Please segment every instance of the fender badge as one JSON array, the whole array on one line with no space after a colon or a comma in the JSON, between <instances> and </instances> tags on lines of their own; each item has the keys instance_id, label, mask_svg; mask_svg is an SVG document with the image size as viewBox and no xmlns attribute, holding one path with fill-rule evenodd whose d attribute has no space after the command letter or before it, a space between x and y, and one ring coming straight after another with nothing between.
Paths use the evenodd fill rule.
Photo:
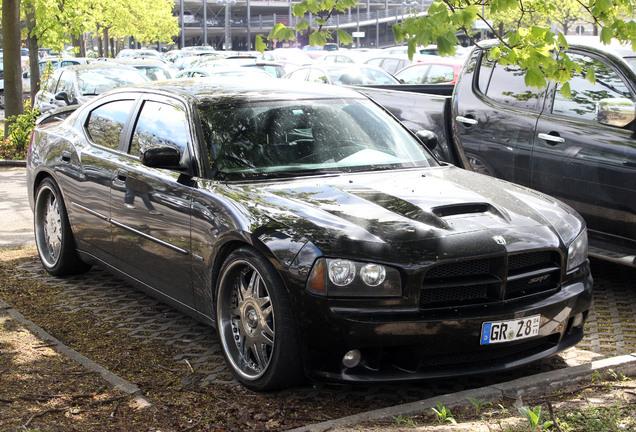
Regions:
<instances>
[{"instance_id":1,"label":"fender badge","mask_svg":"<svg viewBox=\"0 0 636 432\"><path fill-rule=\"evenodd\" d=\"M498 235L492 237L495 242L500 245L504 246L507 244L505 238L502 236Z\"/></svg>"}]
</instances>

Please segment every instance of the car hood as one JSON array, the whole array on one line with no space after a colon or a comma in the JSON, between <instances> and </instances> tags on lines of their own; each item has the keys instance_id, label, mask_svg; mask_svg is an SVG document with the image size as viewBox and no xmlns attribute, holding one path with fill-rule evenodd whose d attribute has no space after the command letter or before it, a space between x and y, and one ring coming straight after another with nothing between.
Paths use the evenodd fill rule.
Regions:
<instances>
[{"instance_id":1,"label":"car hood","mask_svg":"<svg viewBox=\"0 0 636 432\"><path fill-rule=\"evenodd\" d=\"M228 193L243 206L250 220L247 230L254 233L269 232L268 227L295 239L310 242L324 254L342 254L344 249L349 256L368 257L375 254L395 258L395 253L405 253L412 259L417 255L434 253L434 259L451 250L471 250L473 254L547 247L558 248L572 241L583 227L583 221L574 210L556 200L524 187L453 167L441 167L417 170L348 174L259 183L229 185Z\"/></svg>"}]
</instances>

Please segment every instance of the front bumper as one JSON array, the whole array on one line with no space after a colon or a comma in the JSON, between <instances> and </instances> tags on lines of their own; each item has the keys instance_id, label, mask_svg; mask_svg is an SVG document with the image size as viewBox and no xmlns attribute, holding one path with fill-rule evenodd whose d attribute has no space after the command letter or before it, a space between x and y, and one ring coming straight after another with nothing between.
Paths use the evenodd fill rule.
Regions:
<instances>
[{"instance_id":1,"label":"front bumper","mask_svg":"<svg viewBox=\"0 0 636 432\"><path fill-rule=\"evenodd\" d=\"M305 344L305 358L308 374L321 380L357 382L372 382L418 380L487 373L516 368L553 355L578 343L583 338L583 326L591 305L592 278L588 270L553 294L530 303L513 302L492 307L445 310L434 313L412 310L378 309L371 311L361 303L359 309L340 307L323 299L314 299L315 307L308 308L313 312L301 319L301 330ZM541 322L538 336L516 341L480 346L481 329L484 322L518 319L518 318L541 314ZM349 350L359 350L362 358L358 366L347 368L342 363L343 357Z\"/></svg>"}]
</instances>

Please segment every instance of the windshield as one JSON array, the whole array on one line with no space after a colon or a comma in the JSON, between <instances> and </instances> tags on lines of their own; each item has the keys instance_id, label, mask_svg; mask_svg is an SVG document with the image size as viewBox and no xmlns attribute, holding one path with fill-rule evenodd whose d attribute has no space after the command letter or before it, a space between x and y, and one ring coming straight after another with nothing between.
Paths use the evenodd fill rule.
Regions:
<instances>
[{"instance_id":1,"label":"windshield","mask_svg":"<svg viewBox=\"0 0 636 432\"><path fill-rule=\"evenodd\" d=\"M327 172L345 172L432 166L438 163L409 132L380 108L368 100L346 99L262 102L235 106L201 106L201 117L206 138L211 165L217 176L226 179L237 179L305 175Z\"/></svg>"},{"instance_id":2,"label":"windshield","mask_svg":"<svg viewBox=\"0 0 636 432\"><path fill-rule=\"evenodd\" d=\"M137 70L132 70L111 68L98 69L88 70L80 72L78 81L81 92L83 96L97 95L118 87L146 82L149 80Z\"/></svg>"}]
</instances>

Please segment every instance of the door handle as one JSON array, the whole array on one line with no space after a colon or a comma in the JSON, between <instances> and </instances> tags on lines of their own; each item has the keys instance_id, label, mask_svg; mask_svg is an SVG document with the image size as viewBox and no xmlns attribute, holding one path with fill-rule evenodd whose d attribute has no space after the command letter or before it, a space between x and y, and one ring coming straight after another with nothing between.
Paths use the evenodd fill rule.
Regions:
<instances>
[{"instance_id":1,"label":"door handle","mask_svg":"<svg viewBox=\"0 0 636 432\"><path fill-rule=\"evenodd\" d=\"M461 116L457 115L459 116L456 116L456 121L462 123L467 126L473 126L478 124L478 122L476 119L468 117Z\"/></svg>"},{"instance_id":2,"label":"door handle","mask_svg":"<svg viewBox=\"0 0 636 432\"><path fill-rule=\"evenodd\" d=\"M115 172L115 177L114 182L119 185L124 185L126 181L128 176L128 172L125 170L121 169L117 169Z\"/></svg>"},{"instance_id":3,"label":"door handle","mask_svg":"<svg viewBox=\"0 0 636 432\"><path fill-rule=\"evenodd\" d=\"M546 133L539 133L537 138L547 141L549 145L554 145L562 143L566 142L565 138L558 136L558 134L554 135Z\"/></svg>"}]
</instances>

